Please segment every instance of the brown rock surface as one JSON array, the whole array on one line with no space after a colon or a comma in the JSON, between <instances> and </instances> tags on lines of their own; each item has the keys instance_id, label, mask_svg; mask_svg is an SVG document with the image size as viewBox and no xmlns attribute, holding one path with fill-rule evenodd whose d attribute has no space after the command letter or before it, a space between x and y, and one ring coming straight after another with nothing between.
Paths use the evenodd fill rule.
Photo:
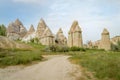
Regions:
<instances>
[{"instance_id":1,"label":"brown rock surface","mask_svg":"<svg viewBox=\"0 0 120 80\"><path fill-rule=\"evenodd\" d=\"M13 48L14 50L15 48L22 49L31 49L32 47L21 43L21 44L14 41L6 37L0 36L0 48L7 49Z\"/></svg>"},{"instance_id":2,"label":"brown rock surface","mask_svg":"<svg viewBox=\"0 0 120 80\"><path fill-rule=\"evenodd\" d=\"M52 31L47 27L43 33L40 40L41 44L46 45L52 45L53 43L53 39L54 37Z\"/></svg>"},{"instance_id":3,"label":"brown rock surface","mask_svg":"<svg viewBox=\"0 0 120 80\"><path fill-rule=\"evenodd\" d=\"M81 28L79 26L78 21L74 21L72 25L68 34L68 46L71 47L75 46L78 47L83 47L82 34Z\"/></svg>"},{"instance_id":4,"label":"brown rock surface","mask_svg":"<svg viewBox=\"0 0 120 80\"><path fill-rule=\"evenodd\" d=\"M42 18L38 24L36 32L36 37L41 38L43 33L47 27L47 26L44 20Z\"/></svg>"},{"instance_id":5,"label":"brown rock surface","mask_svg":"<svg viewBox=\"0 0 120 80\"><path fill-rule=\"evenodd\" d=\"M18 20L20 19L16 19L16 21L9 24L7 30L7 37L14 40L20 39L24 37L26 35L27 31L25 27L23 25L21 21Z\"/></svg>"},{"instance_id":6,"label":"brown rock surface","mask_svg":"<svg viewBox=\"0 0 120 80\"><path fill-rule=\"evenodd\" d=\"M56 39L59 45L67 45L67 39L64 35L62 29L60 28L56 35Z\"/></svg>"},{"instance_id":7,"label":"brown rock surface","mask_svg":"<svg viewBox=\"0 0 120 80\"><path fill-rule=\"evenodd\" d=\"M111 43L116 45L119 40L120 42L120 36L116 36L112 38L111 39Z\"/></svg>"},{"instance_id":8,"label":"brown rock surface","mask_svg":"<svg viewBox=\"0 0 120 80\"><path fill-rule=\"evenodd\" d=\"M101 35L101 39L99 47L101 49L110 50L111 48L110 36L109 33L107 29L104 29Z\"/></svg>"}]
</instances>

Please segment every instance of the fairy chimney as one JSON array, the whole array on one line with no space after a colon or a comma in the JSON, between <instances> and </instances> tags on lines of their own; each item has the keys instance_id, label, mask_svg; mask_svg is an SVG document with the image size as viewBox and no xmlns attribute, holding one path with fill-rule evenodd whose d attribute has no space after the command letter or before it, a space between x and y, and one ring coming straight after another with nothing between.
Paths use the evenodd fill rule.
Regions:
<instances>
[{"instance_id":1,"label":"fairy chimney","mask_svg":"<svg viewBox=\"0 0 120 80\"><path fill-rule=\"evenodd\" d=\"M32 33L35 32L34 26L31 24L30 28L28 32L28 33Z\"/></svg>"},{"instance_id":2,"label":"fairy chimney","mask_svg":"<svg viewBox=\"0 0 120 80\"><path fill-rule=\"evenodd\" d=\"M29 30L26 35L21 39L23 40L21 41L30 42L31 39L35 38L35 30L33 25L31 25Z\"/></svg>"},{"instance_id":3,"label":"fairy chimney","mask_svg":"<svg viewBox=\"0 0 120 80\"><path fill-rule=\"evenodd\" d=\"M39 21L36 32L36 36L37 38L41 38L41 37L43 33L47 27L46 23L45 22L43 19L40 19L40 23Z\"/></svg>"},{"instance_id":4,"label":"fairy chimney","mask_svg":"<svg viewBox=\"0 0 120 80\"><path fill-rule=\"evenodd\" d=\"M101 49L110 50L111 48L110 36L108 30L104 28L104 29L101 35L101 39L99 48Z\"/></svg>"},{"instance_id":5,"label":"fairy chimney","mask_svg":"<svg viewBox=\"0 0 120 80\"><path fill-rule=\"evenodd\" d=\"M64 35L62 29L60 28L57 33L56 35L56 39L58 43L58 44L63 45L67 45L67 39Z\"/></svg>"},{"instance_id":6,"label":"fairy chimney","mask_svg":"<svg viewBox=\"0 0 120 80\"><path fill-rule=\"evenodd\" d=\"M23 26L22 22L18 19L16 19L15 22L13 22L8 25L7 32L7 37L14 40L21 39L26 35L27 31L25 27Z\"/></svg>"},{"instance_id":7,"label":"fairy chimney","mask_svg":"<svg viewBox=\"0 0 120 80\"><path fill-rule=\"evenodd\" d=\"M79 26L78 21L74 21L72 25L68 34L68 46L71 47L75 46L78 47L83 47L82 34L81 28Z\"/></svg>"},{"instance_id":8,"label":"fairy chimney","mask_svg":"<svg viewBox=\"0 0 120 80\"><path fill-rule=\"evenodd\" d=\"M53 34L49 28L47 27L43 33L41 37L40 41L42 45L52 45L53 44L53 40L54 38Z\"/></svg>"}]
</instances>

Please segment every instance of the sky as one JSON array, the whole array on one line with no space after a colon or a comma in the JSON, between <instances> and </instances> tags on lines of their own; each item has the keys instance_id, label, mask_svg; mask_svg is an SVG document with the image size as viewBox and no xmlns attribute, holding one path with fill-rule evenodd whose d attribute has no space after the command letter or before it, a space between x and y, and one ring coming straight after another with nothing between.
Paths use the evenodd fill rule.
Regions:
<instances>
[{"instance_id":1,"label":"sky","mask_svg":"<svg viewBox=\"0 0 120 80\"><path fill-rule=\"evenodd\" d=\"M85 43L90 40L95 41L100 39L101 37L101 33L105 27L106 28L107 28L110 33L110 37L112 38L112 37L120 35L120 0L0 0L0 24L5 24L6 27L12 22L19 18L19 19L28 30L31 24L33 24L36 30L39 21L40 21L41 18L43 18L48 26L55 35L59 29L61 27L66 37L68 36L68 32L74 20L77 20L79 23L80 28L81 26L82 31L82 35L84 43Z\"/></svg>"}]
</instances>

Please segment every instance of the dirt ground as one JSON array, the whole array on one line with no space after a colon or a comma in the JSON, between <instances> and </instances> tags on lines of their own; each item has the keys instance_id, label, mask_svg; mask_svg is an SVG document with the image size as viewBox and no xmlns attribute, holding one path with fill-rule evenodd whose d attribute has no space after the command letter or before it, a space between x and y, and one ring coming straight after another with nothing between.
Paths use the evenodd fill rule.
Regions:
<instances>
[{"instance_id":1,"label":"dirt ground","mask_svg":"<svg viewBox=\"0 0 120 80\"><path fill-rule=\"evenodd\" d=\"M68 59L69 57L70 56L56 55L47 55L49 56L44 56L47 60L48 58L48 60L41 62L40 62L37 64L36 64L29 66L25 67L21 66L15 66L9 67L2 69L0 69L0 80L78 80L80 78L81 74L80 68L76 65L70 63Z\"/></svg>"}]
</instances>

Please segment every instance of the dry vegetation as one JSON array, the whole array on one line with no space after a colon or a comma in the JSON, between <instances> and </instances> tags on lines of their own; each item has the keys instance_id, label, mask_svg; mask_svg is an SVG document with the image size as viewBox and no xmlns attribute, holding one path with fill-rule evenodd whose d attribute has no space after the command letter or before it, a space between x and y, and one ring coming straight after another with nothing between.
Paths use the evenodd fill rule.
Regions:
<instances>
[{"instance_id":1,"label":"dry vegetation","mask_svg":"<svg viewBox=\"0 0 120 80\"><path fill-rule=\"evenodd\" d=\"M53 55L63 54L66 55L71 55L71 56L70 60L76 64L80 65L82 67L84 76L85 76L84 80L93 80L93 76L95 80L120 80L120 52L110 51L99 50L93 49L94 50L78 48L73 47L69 49L70 48L63 49L63 52L59 47L53 47L53 46L51 47L56 49L57 50L53 52L49 50L48 51L44 51L46 50L46 46L43 46L39 44L31 43L29 43L26 45L34 47L31 49L14 49L16 48L10 49L0 49L0 67L3 67L12 65L25 64L29 64L33 62L34 61L41 61L43 59L42 55L50 54ZM58 48L58 51L57 49ZM65 50L67 51L64 51Z\"/></svg>"}]
</instances>

